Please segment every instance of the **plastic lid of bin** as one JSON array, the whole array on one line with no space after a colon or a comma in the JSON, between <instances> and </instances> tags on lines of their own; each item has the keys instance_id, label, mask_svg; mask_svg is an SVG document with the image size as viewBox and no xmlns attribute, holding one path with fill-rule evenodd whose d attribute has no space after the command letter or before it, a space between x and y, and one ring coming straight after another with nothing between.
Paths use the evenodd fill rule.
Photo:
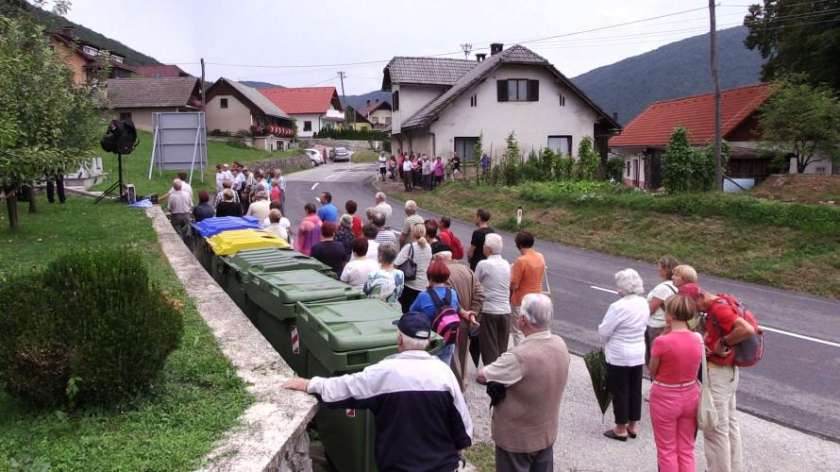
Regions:
<instances>
[{"instance_id":1,"label":"plastic lid of bin","mask_svg":"<svg viewBox=\"0 0 840 472\"><path fill-rule=\"evenodd\" d=\"M298 303L298 324L305 330L319 334L316 340L307 341L308 349L328 349L334 352L341 352L395 345L396 341L397 329L392 323L401 316L400 310L378 299L361 299L324 303ZM320 343L320 347L313 343Z\"/></svg>"},{"instance_id":2,"label":"plastic lid of bin","mask_svg":"<svg viewBox=\"0 0 840 472\"><path fill-rule=\"evenodd\" d=\"M242 250L267 248L271 247L278 248L288 248L289 245L287 241L267 232L250 229L243 230L232 230L222 232L208 239L207 242L214 254L221 256L226 256L235 254Z\"/></svg>"},{"instance_id":3,"label":"plastic lid of bin","mask_svg":"<svg viewBox=\"0 0 840 472\"><path fill-rule=\"evenodd\" d=\"M359 296L359 292L346 284L315 270L308 269L304 270L297 270L277 272L253 273L250 283L276 297L279 303L292 304L299 302L309 302L332 299L353 298Z\"/></svg>"},{"instance_id":4,"label":"plastic lid of bin","mask_svg":"<svg viewBox=\"0 0 840 472\"><path fill-rule=\"evenodd\" d=\"M326 273L332 271L330 267L315 259L290 249L283 249L269 248L267 249L244 250L231 257L229 263L242 271L271 272L290 270L312 269L321 272Z\"/></svg>"}]
</instances>

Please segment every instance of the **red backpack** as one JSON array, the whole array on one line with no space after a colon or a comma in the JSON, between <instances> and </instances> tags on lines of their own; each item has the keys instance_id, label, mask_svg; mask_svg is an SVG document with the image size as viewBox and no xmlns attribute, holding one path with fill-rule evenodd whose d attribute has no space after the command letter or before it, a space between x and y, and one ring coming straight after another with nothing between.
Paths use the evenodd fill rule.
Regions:
<instances>
[{"instance_id":1,"label":"red backpack","mask_svg":"<svg viewBox=\"0 0 840 472\"><path fill-rule=\"evenodd\" d=\"M750 367L755 365L763 358L764 350L764 340L763 333L759 326L755 317L751 311L743 306L734 296L724 293L722 294L717 294L718 299L714 303L719 303L728 304L736 313L741 318L751 325L755 331L753 335L733 346L734 354L735 352L734 365L741 367ZM725 334L716 317L711 317L711 320L721 339Z\"/></svg>"},{"instance_id":2,"label":"red backpack","mask_svg":"<svg viewBox=\"0 0 840 472\"><path fill-rule=\"evenodd\" d=\"M460 317L457 310L451 306L451 288L447 288L443 300L439 297L434 288L429 287L426 292L431 296L435 309L435 316L431 325L433 330L443 338L445 344L453 344L457 339L457 334L460 323Z\"/></svg>"}]
</instances>

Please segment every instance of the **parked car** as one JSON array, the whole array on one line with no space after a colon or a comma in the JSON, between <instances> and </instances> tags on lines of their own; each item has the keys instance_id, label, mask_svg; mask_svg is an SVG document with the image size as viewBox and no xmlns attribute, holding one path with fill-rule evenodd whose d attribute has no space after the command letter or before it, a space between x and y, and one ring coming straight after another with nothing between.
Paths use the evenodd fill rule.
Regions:
<instances>
[{"instance_id":1,"label":"parked car","mask_svg":"<svg viewBox=\"0 0 840 472\"><path fill-rule=\"evenodd\" d=\"M305 149L304 152L309 158L314 167L325 163L323 155L319 150L315 149Z\"/></svg>"},{"instance_id":2,"label":"parked car","mask_svg":"<svg viewBox=\"0 0 840 472\"><path fill-rule=\"evenodd\" d=\"M352 153L351 151L344 147L335 147L335 154L333 160L337 162L340 161L350 161Z\"/></svg>"}]
</instances>

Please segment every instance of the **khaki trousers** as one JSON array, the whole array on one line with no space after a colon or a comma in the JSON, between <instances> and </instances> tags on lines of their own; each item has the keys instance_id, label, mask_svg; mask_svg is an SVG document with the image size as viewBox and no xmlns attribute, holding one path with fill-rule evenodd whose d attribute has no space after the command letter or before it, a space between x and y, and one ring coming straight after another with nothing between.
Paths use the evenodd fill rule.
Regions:
<instances>
[{"instance_id":1,"label":"khaki trousers","mask_svg":"<svg viewBox=\"0 0 840 472\"><path fill-rule=\"evenodd\" d=\"M743 472L741 436L736 414L736 395L739 379L739 375L737 367L720 366L709 362L709 382L714 404L717 410L718 418L718 423L715 429L709 432L704 432L704 438L705 452L708 472Z\"/></svg>"},{"instance_id":2,"label":"khaki trousers","mask_svg":"<svg viewBox=\"0 0 840 472\"><path fill-rule=\"evenodd\" d=\"M510 331L513 343L513 346L516 346L523 342L525 338L524 334L518 328L515 323L515 319L519 314L521 306L511 306L512 311L512 315L510 325Z\"/></svg>"}]
</instances>

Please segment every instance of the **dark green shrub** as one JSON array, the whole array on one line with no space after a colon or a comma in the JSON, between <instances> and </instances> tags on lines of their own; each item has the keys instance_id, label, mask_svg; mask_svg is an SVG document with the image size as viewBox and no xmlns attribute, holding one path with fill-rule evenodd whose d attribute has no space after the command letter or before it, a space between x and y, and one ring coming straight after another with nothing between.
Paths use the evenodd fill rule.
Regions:
<instances>
[{"instance_id":1,"label":"dark green shrub","mask_svg":"<svg viewBox=\"0 0 840 472\"><path fill-rule=\"evenodd\" d=\"M620 158L611 158L607 160L606 173L606 177L609 181L611 179L616 182L622 182L625 166L624 160Z\"/></svg>"},{"instance_id":2,"label":"dark green shrub","mask_svg":"<svg viewBox=\"0 0 840 472\"><path fill-rule=\"evenodd\" d=\"M111 405L146 389L162 368L169 353L177 347L183 332L182 307L150 283L147 267L137 252L108 249L82 252L61 257L50 264L42 273L20 277L2 288L2 298L9 308L0 315L0 378L13 395L40 406L77 405Z\"/></svg>"}]
</instances>

